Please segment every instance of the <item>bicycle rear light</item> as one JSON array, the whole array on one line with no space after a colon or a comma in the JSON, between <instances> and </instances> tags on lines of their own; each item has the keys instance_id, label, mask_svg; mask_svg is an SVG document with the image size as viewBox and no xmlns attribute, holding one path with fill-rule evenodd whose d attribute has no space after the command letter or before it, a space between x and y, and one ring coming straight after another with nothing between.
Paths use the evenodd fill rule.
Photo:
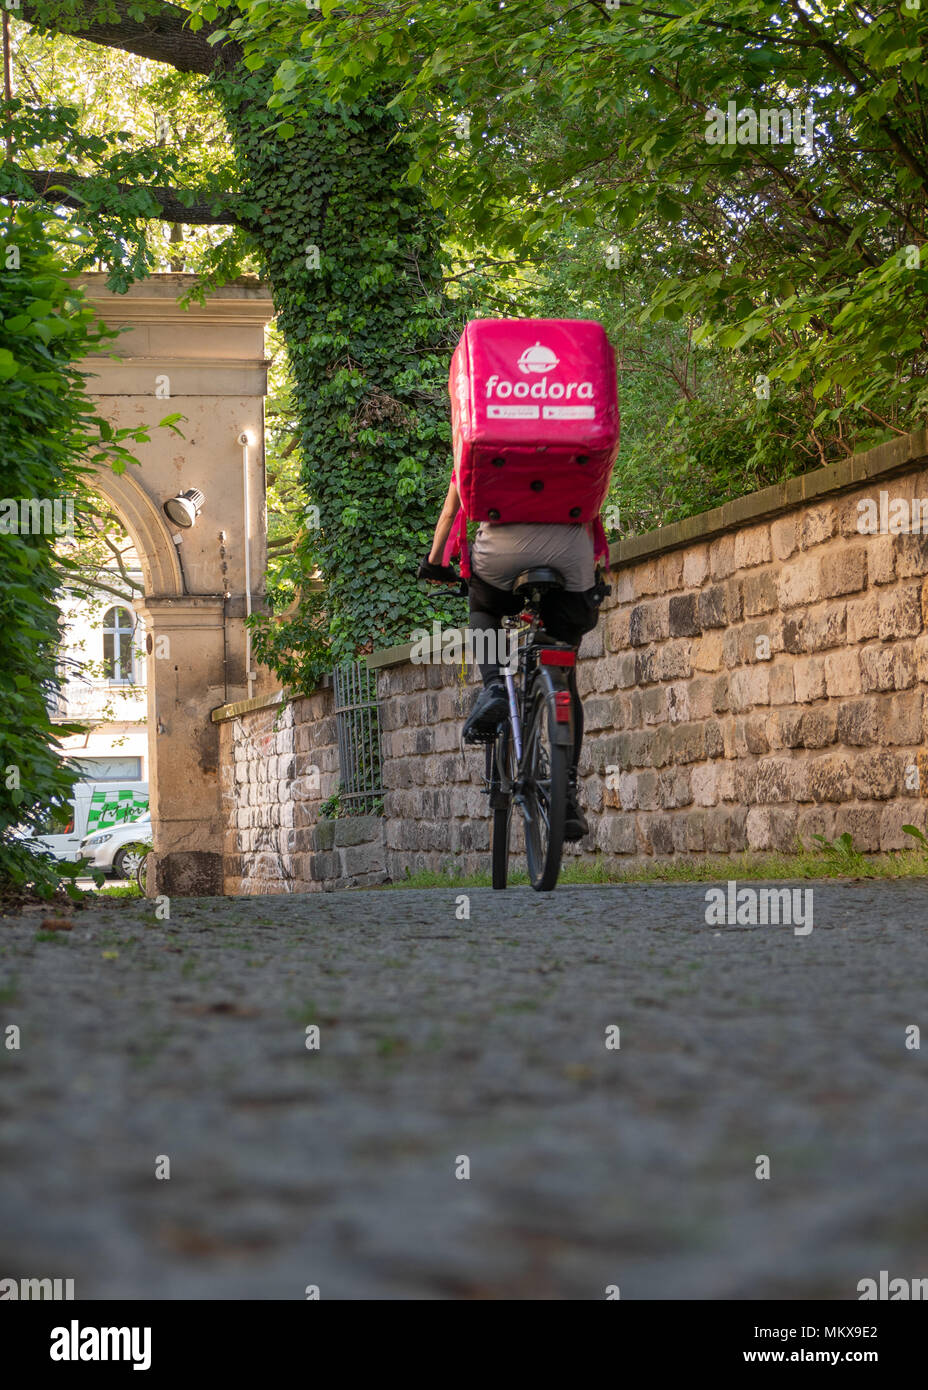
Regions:
<instances>
[{"instance_id":1,"label":"bicycle rear light","mask_svg":"<svg viewBox=\"0 0 928 1390\"><path fill-rule=\"evenodd\" d=\"M555 717L557 723L569 723L571 707L571 696L569 691L559 691L555 693Z\"/></svg>"},{"instance_id":2,"label":"bicycle rear light","mask_svg":"<svg viewBox=\"0 0 928 1390\"><path fill-rule=\"evenodd\" d=\"M540 654L540 661L542 665L565 667L573 667L576 662L576 652L553 649L543 649Z\"/></svg>"}]
</instances>

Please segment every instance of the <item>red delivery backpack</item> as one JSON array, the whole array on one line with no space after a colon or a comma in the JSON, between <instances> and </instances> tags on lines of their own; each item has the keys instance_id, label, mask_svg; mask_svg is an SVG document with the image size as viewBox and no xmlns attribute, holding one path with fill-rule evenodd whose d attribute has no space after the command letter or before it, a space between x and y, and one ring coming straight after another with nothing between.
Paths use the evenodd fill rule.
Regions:
<instances>
[{"instance_id":1,"label":"red delivery backpack","mask_svg":"<svg viewBox=\"0 0 928 1390\"><path fill-rule=\"evenodd\" d=\"M602 324L589 320L539 319L484 319L468 323L452 357L449 381L452 409L454 471L461 507L445 547L444 564L460 552L462 575L470 575L466 538L466 521L593 524L597 558L608 557L608 547L600 516L620 443L615 356Z\"/></svg>"}]
</instances>

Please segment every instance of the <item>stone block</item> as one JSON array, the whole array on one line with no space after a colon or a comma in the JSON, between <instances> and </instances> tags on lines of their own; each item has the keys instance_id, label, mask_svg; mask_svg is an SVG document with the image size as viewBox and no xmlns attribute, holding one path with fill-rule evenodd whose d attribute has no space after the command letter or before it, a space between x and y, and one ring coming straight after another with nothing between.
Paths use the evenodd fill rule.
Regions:
<instances>
[{"instance_id":1,"label":"stone block","mask_svg":"<svg viewBox=\"0 0 928 1390\"><path fill-rule=\"evenodd\" d=\"M809 761L809 789L812 799L816 802L843 802L850 799L852 792L852 772L849 760L842 755L831 755L814 759Z\"/></svg>"},{"instance_id":2,"label":"stone block","mask_svg":"<svg viewBox=\"0 0 928 1390\"><path fill-rule=\"evenodd\" d=\"M634 816L619 814L601 816L595 830L597 848L605 853L623 855L636 853L638 848Z\"/></svg>"},{"instance_id":3,"label":"stone block","mask_svg":"<svg viewBox=\"0 0 928 1390\"><path fill-rule=\"evenodd\" d=\"M884 704L881 714L882 741L891 745L917 745L922 741L923 731L923 692L918 689L894 697Z\"/></svg>"},{"instance_id":4,"label":"stone block","mask_svg":"<svg viewBox=\"0 0 928 1390\"><path fill-rule=\"evenodd\" d=\"M763 759L754 766L751 782L751 801L759 804L782 803L798 799L796 794L802 769L802 765L792 758L786 757L768 757Z\"/></svg>"},{"instance_id":5,"label":"stone block","mask_svg":"<svg viewBox=\"0 0 928 1390\"><path fill-rule=\"evenodd\" d=\"M836 838L846 833L850 835L854 849L865 853L879 850L880 832L879 818L871 807L840 806L836 809L834 823L834 837Z\"/></svg>"},{"instance_id":6,"label":"stone block","mask_svg":"<svg viewBox=\"0 0 928 1390\"><path fill-rule=\"evenodd\" d=\"M795 691L792 665L780 662L771 666L769 677L769 701L772 706L792 704L795 699Z\"/></svg>"},{"instance_id":7,"label":"stone block","mask_svg":"<svg viewBox=\"0 0 928 1390\"><path fill-rule=\"evenodd\" d=\"M847 602L847 642L852 643L859 643L879 636L880 608L880 596L874 593L867 595L860 599Z\"/></svg>"},{"instance_id":8,"label":"stone block","mask_svg":"<svg viewBox=\"0 0 928 1390\"><path fill-rule=\"evenodd\" d=\"M714 680L706 678L692 680L689 684L688 689L690 718L697 721L709 718L713 712L713 700Z\"/></svg>"},{"instance_id":9,"label":"stone block","mask_svg":"<svg viewBox=\"0 0 928 1390\"><path fill-rule=\"evenodd\" d=\"M730 694L729 690L730 678L727 674L723 673L711 681L711 706L713 714L727 712L730 707Z\"/></svg>"},{"instance_id":10,"label":"stone block","mask_svg":"<svg viewBox=\"0 0 928 1390\"><path fill-rule=\"evenodd\" d=\"M699 641L692 643L692 668L699 671L718 671L722 663L722 654L723 640L722 633L717 630L706 633Z\"/></svg>"},{"instance_id":11,"label":"stone block","mask_svg":"<svg viewBox=\"0 0 928 1390\"><path fill-rule=\"evenodd\" d=\"M834 840L834 831L836 808L826 805L800 808L797 831L798 840L806 850L818 848L814 835L821 835L829 840Z\"/></svg>"},{"instance_id":12,"label":"stone block","mask_svg":"<svg viewBox=\"0 0 928 1390\"><path fill-rule=\"evenodd\" d=\"M878 742L879 724L877 702L872 699L852 701L839 705L837 711L836 737L838 742L853 746L868 746Z\"/></svg>"},{"instance_id":13,"label":"stone block","mask_svg":"<svg viewBox=\"0 0 928 1390\"><path fill-rule=\"evenodd\" d=\"M746 823L748 811L743 807L730 810L721 808L705 811L704 828L706 853L735 853L744 851L747 847Z\"/></svg>"},{"instance_id":14,"label":"stone block","mask_svg":"<svg viewBox=\"0 0 928 1390\"><path fill-rule=\"evenodd\" d=\"M884 641L918 636L922 630L922 618L919 585L900 585L893 592L885 594L880 598L879 613L879 638Z\"/></svg>"},{"instance_id":15,"label":"stone block","mask_svg":"<svg viewBox=\"0 0 928 1390\"><path fill-rule=\"evenodd\" d=\"M880 849L885 852L915 847L918 843L912 836L905 833L902 828L904 824L912 824L926 834L926 808L907 801L902 801L889 804L883 809L880 819Z\"/></svg>"},{"instance_id":16,"label":"stone block","mask_svg":"<svg viewBox=\"0 0 928 1390\"><path fill-rule=\"evenodd\" d=\"M829 697L839 697L858 694L861 690L861 676L858 652L853 648L845 648L835 652L829 652L824 659L826 691Z\"/></svg>"},{"instance_id":17,"label":"stone block","mask_svg":"<svg viewBox=\"0 0 928 1390\"><path fill-rule=\"evenodd\" d=\"M678 723L687 722L691 717L689 710L689 687L686 682L666 686L666 709L667 717L671 723Z\"/></svg>"},{"instance_id":18,"label":"stone block","mask_svg":"<svg viewBox=\"0 0 928 1390\"><path fill-rule=\"evenodd\" d=\"M622 607L610 611L604 620L604 636L606 648L611 651L622 651L630 645L630 620L633 609Z\"/></svg>"},{"instance_id":19,"label":"stone block","mask_svg":"<svg viewBox=\"0 0 928 1390\"><path fill-rule=\"evenodd\" d=\"M341 816L333 822L335 829L334 845L338 847L348 847L361 845L380 838L382 829L382 817L375 815Z\"/></svg>"},{"instance_id":20,"label":"stone block","mask_svg":"<svg viewBox=\"0 0 928 1390\"><path fill-rule=\"evenodd\" d=\"M794 687L797 703L807 703L823 697L826 693L824 659L819 657L810 657L796 660L793 666Z\"/></svg>"},{"instance_id":21,"label":"stone block","mask_svg":"<svg viewBox=\"0 0 928 1390\"><path fill-rule=\"evenodd\" d=\"M385 872L385 849L381 835L377 839L343 848L339 851L341 858L341 874L345 877ZM474 822L467 822L472 826Z\"/></svg>"},{"instance_id":22,"label":"stone block","mask_svg":"<svg viewBox=\"0 0 928 1390\"><path fill-rule=\"evenodd\" d=\"M822 597L832 597L857 592L867 587L867 550L863 545L830 551L820 559L820 592Z\"/></svg>"},{"instance_id":23,"label":"stone block","mask_svg":"<svg viewBox=\"0 0 928 1390\"><path fill-rule=\"evenodd\" d=\"M750 808L747 815L746 830L748 846L751 850L789 852L797 846L798 810L763 806Z\"/></svg>"},{"instance_id":24,"label":"stone block","mask_svg":"<svg viewBox=\"0 0 928 1390\"><path fill-rule=\"evenodd\" d=\"M618 654L616 661L616 678L619 688L626 689L635 686L637 679L637 667L638 653L626 651Z\"/></svg>"},{"instance_id":25,"label":"stone block","mask_svg":"<svg viewBox=\"0 0 928 1390\"><path fill-rule=\"evenodd\" d=\"M716 763L708 763L691 768L691 786L694 803L699 806L708 807L716 805L719 799L718 787L719 771L720 764Z\"/></svg>"},{"instance_id":26,"label":"stone block","mask_svg":"<svg viewBox=\"0 0 928 1390\"><path fill-rule=\"evenodd\" d=\"M683 583L683 555L681 551L672 551L661 556L658 561L657 571L658 585L658 592L667 593L681 587Z\"/></svg>"},{"instance_id":27,"label":"stone block","mask_svg":"<svg viewBox=\"0 0 928 1390\"><path fill-rule=\"evenodd\" d=\"M860 649L861 688L863 692L890 690L894 689L894 649L890 646L870 646Z\"/></svg>"},{"instance_id":28,"label":"stone block","mask_svg":"<svg viewBox=\"0 0 928 1390\"><path fill-rule=\"evenodd\" d=\"M769 526L766 523L740 528L735 534L735 549L734 560L736 569L750 568L769 562L772 556Z\"/></svg>"},{"instance_id":29,"label":"stone block","mask_svg":"<svg viewBox=\"0 0 928 1390\"><path fill-rule=\"evenodd\" d=\"M820 561L814 556L808 555L797 559L783 567L777 575L776 583L779 606L785 610L815 602L821 597Z\"/></svg>"},{"instance_id":30,"label":"stone block","mask_svg":"<svg viewBox=\"0 0 928 1390\"><path fill-rule=\"evenodd\" d=\"M713 585L699 592L697 599L697 622L700 630L726 627L728 622L727 607L727 592L724 585Z\"/></svg>"},{"instance_id":31,"label":"stone block","mask_svg":"<svg viewBox=\"0 0 928 1390\"><path fill-rule=\"evenodd\" d=\"M674 809L691 805L693 800L690 775L687 770L675 768L669 768L661 771L659 775L660 789L659 787L660 805L662 809Z\"/></svg>"},{"instance_id":32,"label":"stone block","mask_svg":"<svg viewBox=\"0 0 928 1390\"><path fill-rule=\"evenodd\" d=\"M652 853L656 855L671 855L674 851L673 817L665 815L657 815L649 817L642 817L642 827L644 832L645 844L650 847Z\"/></svg>"},{"instance_id":33,"label":"stone block","mask_svg":"<svg viewBox=\"0 0 928 1390\"><path fill-rule=\"evenodd\" d=\"M797 521L795 515L783 517L772 522L770 527L772 551L777 560L784 561L790 558L797 548Z\"/></svg>"},{"instance_id":34,"label":"stone block","mask_svg":"<svg viewBox=\"0 0 928 1390\"><path fill-rule=\"evenodd\" d=\"M673 595L669 600L669 631L671 637L680 637L695 636L701 634L701 629L697 616L697 596L694 592L677 595Z\"/></svg>"},{"instance_id":35,"label":"stone block","mask_svg":"<svg viewBox=\"0 0 928 1390\"><path fill-rule=\"evenodd\" d=\"M683 584L689 588L699 588L708 576L709 558L708 544L700 544L686 549L683 553Z\"/></svg>"},{"instance_id":36,"label":"stone block","mask_svg":"<svg viewBox=\"0 0 928 1390\"><path fill-rule=\"evenodd\" d=\"M707 721L704 726L705 740L705 750L707 758L718 758L726 756L725 738L722 726L718 721Z\"/></svg>"},{"instance_id":37,"label":"stone block","mask_svg":"<svg viewBox=\"0 0 928 1390\"><path fill-rule=\"evenodd\" d=\"M692 643L686 640L668 642L657 649L656 667L658 680L669 680L688 679L692 674L691 651Z\"/></svg>"},{"instance_id":38,"label":"stone block","mask_svg":"<svg viewBox=\"0 0 928 1390\"><path fill-rule=\"evenodd\" d=\"M835 534L837 527L837 515L834 505L827 503L819 506L812 507L801 513L798 519L798 535L799 545L802 550L807 550L832 538Z\"/></svg>"},{"instance_id":39,"label":"stone block","mask_svg":"<svg viewBox=\"0 0 928 1390\"><path fill-rule=\"evenodd\" d=\"M860 800L886 800L896 795L900 789L901 769L899 756L885 749L875 752L858 755L853 762L853 795Z\"/></svg>"},{"instance_id":40,"label":"stone block","mask_svg":"<svg viewBox=\"0 0 928 1390\"><path fill-rule=\"evenodd\" d=\"M735 555L736 538L734 534L726 534L709 543L709 558L710 572L713 579L723 579L729 577L738 567Z\"/></svg>"},{"instance_id":41,"label":"stone block","mask_svg":"<svg viewBox=\"0 0 928 1390\"><path fill-rule=\"evenodd\" d=\"M683 724L673 729L672 738L672 744L674 757L677 763L702 762L706 757L706 740L704 727L699 724Z\"/></svg>"},{"instance_id":42,"label":"stone block","mask_svg":"<svg viewBox=\"0 0 928 1390\"><path fill-rule=\"evenodd\" d=\"M650 602L636 605L631 611L629 618L629 644L633 647L640 647L656 641L663 641L669 634L669 601L659 599Z\"/></svg>"},{"instance_id":43,"label":"stone block","mask_svg":"<svg viewBox=\"0 0 928 1390\"><path fill-rule=\"evenodd\" d=\"M896 572L899 578L907 578L928 573L928 535L920 534L901 535L896 538Z\"/></svg>"},{"instance_id":44,"label":"stone block","mask_svg":"<svg viewBox=\"0 0 928 1390\"><path fill-rule=\"evenodd\" d=\"M774 611L778 605L778 599L775 578L772 571L762 571L762 572L746 576L742 582L743 610L746 616L755 616Z\"/></svg>"}]
</instances>

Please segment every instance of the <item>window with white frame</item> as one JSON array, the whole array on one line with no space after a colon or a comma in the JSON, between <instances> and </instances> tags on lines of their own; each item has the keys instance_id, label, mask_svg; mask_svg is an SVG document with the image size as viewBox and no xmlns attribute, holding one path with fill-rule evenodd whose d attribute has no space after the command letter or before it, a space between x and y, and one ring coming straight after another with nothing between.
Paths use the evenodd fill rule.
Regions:
<instances>
[{"instance_id":1,"label":"window with white frame","mask_svg":"<svg viewBox=\"0 0 928 1390\"><path fill-rule=\"evenodd\" d=\"M135 666L133 644L135 626L133 616L127 608L113 607L105 613L103 625L103 654L105 680L115 684L133 684L135 680Z\"/></svg>"}]
</instances>

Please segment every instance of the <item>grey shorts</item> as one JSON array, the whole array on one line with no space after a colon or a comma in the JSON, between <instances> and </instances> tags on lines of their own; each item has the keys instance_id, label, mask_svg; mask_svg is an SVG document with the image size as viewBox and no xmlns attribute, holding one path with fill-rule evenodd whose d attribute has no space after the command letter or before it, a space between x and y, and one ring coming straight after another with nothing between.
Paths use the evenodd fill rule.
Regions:
<instances>
[{"instance_id":1,"label":"grey shorts","mask_svg":"<svg viewBox=\"0 0 928 1390\"><path fill-rule=\"evenodd\" d=\"M533 566L552 566L563 575L567 592L584 592L595 584L594 546L590 527L582 524L495 523L481 522L471 548L471 563L474 573L496 588L510 590L519 572Z\"/></svg>"}]
</instances>

